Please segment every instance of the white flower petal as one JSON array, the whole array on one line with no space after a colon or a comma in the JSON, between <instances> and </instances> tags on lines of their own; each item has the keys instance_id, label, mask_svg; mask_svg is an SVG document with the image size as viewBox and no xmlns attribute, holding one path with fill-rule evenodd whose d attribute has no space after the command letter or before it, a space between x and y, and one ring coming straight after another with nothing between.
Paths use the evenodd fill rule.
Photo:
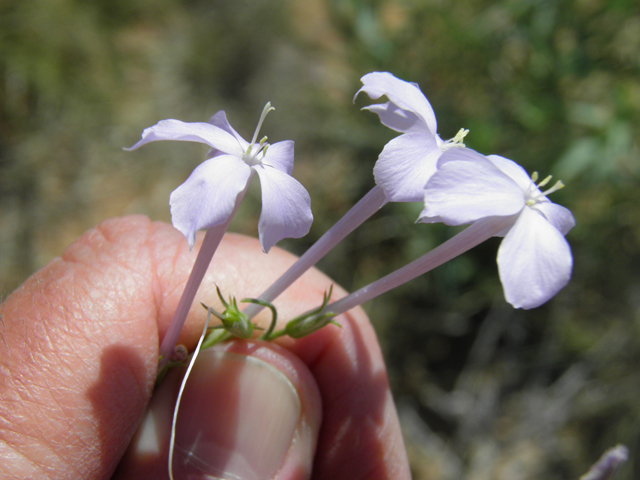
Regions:
<instances>
[{"instance_id":1,"label":"white flower petal","mask_svg":"<svg viewBox=\"0 0 640 480\"><path fill-rule=\"evenodd\" d=\"M270 248L283 238L299 238L307 234L310 228L313 218L310 207L310 197L304 187L292 177L274 168L259 165L254 167L260 177L262 194L262 210L258 227L260 241L264 252L268 252Z\"/></svg>"},{"instance_id":2,"label":"white flower petal","mask_svg":"<svg viewBox=\"0 0 640 480\"><path fill-rule=\"evenodd\" d=\"M524 168L511 160L501 156L495 155L488 155L487 157L494 165L511 178L519 185L522 190L526 192L531 186L533 182L531 178ZM537 187L534 191L538 192Z\"/></svg>"},{"instance_id":3,"label":"white flower petal","mask_svg":"<svg viewBox=\"0 0 640 480\"><path fill-rule=\"evenodd\" d=\"M429 102L416 84L403 81L399 79L387 72L374 72L361 77L363 87L357 92L355 96L364 91L372 99L377 99L384 95L393 103L401 109L409 112L413 112L424 121L425 125L434 136L437 130L437 124L434 112Z\"/></svg>"},{"instance_id":4,"label":"white flower petal","mask_svg":"<svg viewBox=\"0 0 640 480\"><path fill-rule=\"evenodd\" d=\"M389 201L400 202L422 201L424 194L424 187L431 176L435 173L437 160L442 153L436 144L435 138L424 132L411 132L392 139L384 148L380 154L373 171L376 183L383 189Z\"/></svg>"},{"instance_id":5,"label":"white flower petal","mask_svg":"<svg viewBox=\"0 0 640 480\"><path fill-rule=\"evenodd\" d=\"M187 141L203 143L208 145L215 149L228 154L242 156L243 152L242 148L235 137L220 128L210 124L198 122L194 123L187 123L172 119L161 121L157 124L144 130L142 134L142 139L127 150L134 150L145 144L156 141L165 140Z\"/></svg>"},{"instance_id":6,"label":"white flower petal","mask_svg":"<svg viewBox=\"0 0 640 480\"><path fill-rule=\"evenodd\" d=\"M497 258L500 277L504 289L506 300L516 308L530 309L541 305L551 298L569 282L571 276L572 260L570 248L563 235L540 214L527 207L523 210L515 224L501 243Z\"/></svg>"},{"instance_id":7,"label":"white flower petal","mask_svg":"<svg viewBox=\"0 0 640 480\"><path fill-rule=\"evenodd\" d=\"M286 174L291 175L294 161L294 141L288 140L269 145L267 152L263 160L264 163L277 169Z\"/></svg>"},{"instance_id":8,"label":"white flower petal","mask_svg":"<svg viewBox=\"0 0 640 480\"><path fill-rule=\"evenodd\" d=\"M228 121L224 110L220 110L209 119L208 123L217 127L233 135L240 144L243 151L246 150L249 145L249 143L240 136L237 131L235 131Z\"/></svg>"},{"instance_id":9,"label":"white flower petal","mask_svg":"<svg viewBox=\"0 0 640 480\"><path fill-rule=\"evenodd\" d=\"M415 113L401 109L391 102L389 102L382 104L376 104L365 107L362 109L378 114L381 123L391 129L400 132L405 133L413 129L424 129L424 123Z\"/></svg>"},{"instance_id":10,"label":"white flower petal","mask_svg":"<svg viewBox=\"0 0 640 480\"><path fill-rule=\"evenodd\" d=\"M543 202L535 205L533 209L538 210L543 213L546 218L562 235L566 235L575 225L575 220L570 210L564 207L551 202Z\"/></svg>"},{"instance_id":11,"label":"white flower petal","mask_svg":"<svg viewBox=\"0 0 640 480\"><path fill-rule=\"evenodd\" d=\"M185 182L172 192L170 199L171 213L173 226L186 236L190 246L193 247L196 231L218 225L226 221L233 210L237 195L246 187L251 175L251 169L238 157L231 155L220 155L204 162L197 167Z\"/></svg>"},{"instance_id":12,"label":"white flower petal","mask_svg":"<svg viewBox=\"0 0 640 480\"><path fill-rule=\"evenodd\" d=\"M524 193L516 183L484 157L473 150L462 148L454 148L444 153L438 162L438 170L428 181L424 194L425 208L420 217L429 217L440 216L448 225L459 225L469 223L485 217L514 215L524 208L525 202Z\"/></svg>"},{"instance_id":13,"label":"white flower petal","mask_svg":"<svg viewBox=\"0 0 640 480\"><path fill-rule=\"evenodd\" d=\"M250 144L241 137L229 123L227 119L225 111L220 110L209 119L208 123L222 129L235 137L241 147L241 151L245 152ZM226 153L212 147L206 154L206 159L212 158L215 156L221 155Z\"/></svg>"}]
</instances>

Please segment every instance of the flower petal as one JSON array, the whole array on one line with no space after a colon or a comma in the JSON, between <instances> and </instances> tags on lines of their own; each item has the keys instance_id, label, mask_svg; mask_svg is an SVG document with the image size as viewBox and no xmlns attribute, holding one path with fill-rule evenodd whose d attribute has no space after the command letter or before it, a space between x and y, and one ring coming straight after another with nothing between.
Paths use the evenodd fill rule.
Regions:
<instances>
[{"instance_id":1,"label":"flower petal","mask_svg":"<svg viewBox=\"0 0 640 480\"><path fill-rule=\"evenodd\" d=\"M429 102L415 83L410 83L399 79L387 72L373 72L362 77L361 79L363 86L356 94L354 98L363 90L372 99L377 99L384 95L394 104L401 109L415 114L422 119L431 133L435 136L437 129L437 124L434 112Z\"/></svg>"},{"instance_id":2,"label":"flower petal","mask_svg":"<svg viewBox=\"0 0 640 480\"><path fill-rule=\"evenodd\" d=\"M502 242L497 257L500 278L504 289L506 300L516 308L530 309L541 305L551 298L569 282L571 276L572 258L570 247L562 234L541 215L530 208L524 208L518 219Z\"/></svg>"},{"instance_id":3,"label":"flower petal","mask_svg":"<svg viewBox=\"0 0 640 480\"><path fill-rule=\"evenodd\" d=\"M485 217L514 215L524 208L525 202L524 193L518 184L483 156L472 150L465 148L455 148L444 153L438 162L438 170L428 181L424 194L425 207L420 217L429 217L440 216L447 225L458 225L469 223Z\"/></svg>"},{"instance_id":4,"label":"flower petal","mask_svg":"<svg viewBox=\"0 0 640 480\"><path fill-rule=\"evenodd\" d=\"M308 193L305 189L297 180L277 169L262 165L258 165L254 167L260 177L262 196L262 210L258 226L260 242L265 253L274 245L283 238L299 238L307 234L310 228L313 218L310 207L310 198Z\"/></svg>"},{"instance_id":5,"label":"flower petal","mask_svg":"<svg viewBox=\"0 0 640 480\"><path fill-rule=\"evenodd\" d=\"M242 152L246 151L249 145L249 143L241 137L229 123L227 119L226 114L224 110L220 110L209 119L208 123L217 127L234 136L240 145ZM206 158L211 158L218 155L224 154L226 152L222 152L214 148L213 148L207 153Z\"/></svg>"},{"instance_id":6,"label":"flower petal","mask_svg":"<svg viewBox=\"0 0 640 480\"><path fill-rule=\"evenodd\" d=\"M435 138L424 132L411 132L396 137L386 144L375 165L373 171L376 183L383 189L389 201L402 202L422 201L424 196L424 187L429 179L436 171L436 163L442 152L437 146Z\"/></svg>"},{"instance_id":7,"label":"flower petal","mask_svg":"<svg viewBox=\"0 0 640 480\"><path fill-rule=\"evenodd\" d=\"M246 187L251 175L251 169L240 159L233 155L220 155L204 162L197 167L185 182L172 192L170 199L171 213L173 226L186 236L190 246L193 247L196 231L218 225L226 221L233 210L237 195Z\"/></svg>"},{"instance_id":8,"label":"flower petal","mask_svg":"<svg viewBox=\"0 0 640 480\"><path fill-rule=\"evenodd\" d=\"M243 150L235 137L220 128L210 124L198 122L194 123L187 123L172 119L161 121L157 124L144 130L142 134L142 139L134 145L126 150L134 150L145 144L156 141L165 140L187 141L203 143L208 145L215 149L228 154L242 156Z\"/></svg>"},{"instance_id":9,"label":"flower petal","mask_svg":"<svg viewBox=\"0 0 640 480\"><path fill-rule=\"evenodd\" d=\"M526 170L515 162L502 156L494 155L488 155L486 158L504 173L516 182L524 192L528 191L531 187L533 182ZM536 191L539 191L536 186Z\"/></svg>"},{"instance_id":10,"label":"flower petal","mask_svg":"<svg viewBox=\"0 0 640 480\"><path fill-rule=\"evenodd\" d=\"M240 136L237 131L235 131L228 121L224 110L220 110L209 119L208 123L217 127L229 133L235 137L241 145L242 149L245 150L250 144Z\"/></svg>"},{"instance_id":11,"label":"flower petal","mask_svg":"<svg viewBox=\"0 0 640 480\"><path fill-rule=\"evenodd\" d=\"M562 235L566 235L575 225L575 220L570 210L560 205L550 202L543 202L535 205L533 208L540 211L546 218Z\"/></svg>"},{"instance_id":12,"label":"flower petal","mask_svg":"<svg viewBox=\"0 0 640 480\"><path fill-rule=\"evenodd\" d=\"M288 175L291 175L294 161L294 141L288 140L269 145L267 149L267 152L263 160L264 163L271 166Z\"/></svg>"},{"instance_id":13,"label":"flower petal","mask_svg":"<svg viewBox=\"0 0 640 480\"><path fill-rule=\"evenodd\" d=\"M393 130L404 133L414 129L424 129L424 123L415 113L401 109L391 102L387 102L383 104L375 104L363 108L363 110L367 110L377 114L382 124Z\"/></svg>"}]
</instances>

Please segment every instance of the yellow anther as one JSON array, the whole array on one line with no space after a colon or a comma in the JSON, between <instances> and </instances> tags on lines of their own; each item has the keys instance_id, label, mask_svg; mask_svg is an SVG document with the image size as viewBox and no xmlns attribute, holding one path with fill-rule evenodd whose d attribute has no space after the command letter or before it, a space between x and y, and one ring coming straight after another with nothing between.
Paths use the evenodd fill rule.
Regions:
<instances>
[{"instance_id":1,"label":"yellow anther","mask_svg":"<svg viewBox=\"0 0 640 480\"><path fill-rule=\"evenodd\" d=\"M547 177L538 184L538 188L543 187L551 181L552 177L552 175L550 175Z\"/></svg>"},{"instance_id":2,"label":"yellow anther","mask_svg":"<svg viewBox=\"0 0 640 480\"><path fill-rule=\"evenodd\" d=\"M469 130L467 129L461 128L454 137L455 138L451 139L451 143L454 143L459 144L464 147L464 143L462 142L465 137L469 132Z\"/></svg>"},{"instance_id":3,"label":"yellow anther","mask_svg":"<svg viewBox=\"0 0 640 480\"><path fill-rule=\"evenodd\" d=\"M546 196L552 193L561 189L565 186L562 181L557 181L555 185L549 189L544 192L543 193L544 196Z\"/></svg>"}]
</instances>

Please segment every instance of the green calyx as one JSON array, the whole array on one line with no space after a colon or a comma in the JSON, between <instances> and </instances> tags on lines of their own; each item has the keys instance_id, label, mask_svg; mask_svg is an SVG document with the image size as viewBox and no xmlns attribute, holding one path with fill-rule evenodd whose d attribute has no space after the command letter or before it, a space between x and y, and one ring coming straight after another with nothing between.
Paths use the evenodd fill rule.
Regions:
<instances>
[{"instance_id":1,"label":"green calyx","mask_svg":"<svg viewBox=\"0 0 640 480\"><path fill-rule=\"evenodd\" d=\"M198 350L207 348L235 337L243 339L249 339L253 337L254 330L264 330L253 323L239 308L235 297L230 296L227 303L220 290L216 285L217 294L226 309L221 313L203 303L201 304L208 312L206 327L196 350L189 354L183 345L176 346L175 350L170 359L158 374L156 384L157 386L169 368L185 366ZM322 304L314 310L298 316L287 322L284 328L274 332L277 322L277 311L273 304L259 299L249 298L242 299L241 303L254 303L270 309L273 316L269 326L259 338L259 340L270 341L286 335L298 339L317 331L330 323L342 327L331 319L337 314L324 311L332 295L333 285L328 292L324 292ZM208 327L209 320L212 315L218 318L222 324L214 327Z\"/></svg>"},{"instance_id":2,"label":"green calyx","mask_svg":"<svg viewBox=\"0 0 640 480\"><path fill-rule=\"evenodd\" d=\"M235 297L230 297L228 303L224 298L218 286L216 286L218 296L225 308L221 315L212 308L202 304L205 309L219 319L223 324L212 329L222 328L238 338L247 339L253 337L254 324L249 320L247 316L240 311Z\"/></svg>"},{"instance_id":3,"label":"green calyx","mask_svg":"<svg viewBox=\"0 0 640 480\"><path fill-rule=\"evenodd\" d=\"M324 310L330 299L332 292L333 284L328 291L324 293L322 304L316 309L300 316L296 317L288 322L282 332L287 335L293 338L301 338L322 328L330 323L340 327L338 323L331 319L336 315L332 312L325 312Z\"/></svg>"}]
</instances>

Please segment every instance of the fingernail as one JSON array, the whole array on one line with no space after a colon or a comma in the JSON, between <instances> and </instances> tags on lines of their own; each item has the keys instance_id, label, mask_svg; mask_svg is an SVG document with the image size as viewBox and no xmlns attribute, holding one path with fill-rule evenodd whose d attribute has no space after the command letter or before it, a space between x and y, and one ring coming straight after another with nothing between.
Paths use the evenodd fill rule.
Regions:
<instances>
[{"instance_id":1,"label":"fingernail","mask_svg":"<svg viewBox=\"0 0 640 480\"><path fill-rule=\"evenodd\" d=\"M286 376L270 364L254 357L213 349L209 349L200 353L186 385L178 416L174 457L174 478L202 478L232 480L264 480L273 478L282 465L292 442L301 414L301 404L296 389Z\"/></svg>"}]
</instances>

